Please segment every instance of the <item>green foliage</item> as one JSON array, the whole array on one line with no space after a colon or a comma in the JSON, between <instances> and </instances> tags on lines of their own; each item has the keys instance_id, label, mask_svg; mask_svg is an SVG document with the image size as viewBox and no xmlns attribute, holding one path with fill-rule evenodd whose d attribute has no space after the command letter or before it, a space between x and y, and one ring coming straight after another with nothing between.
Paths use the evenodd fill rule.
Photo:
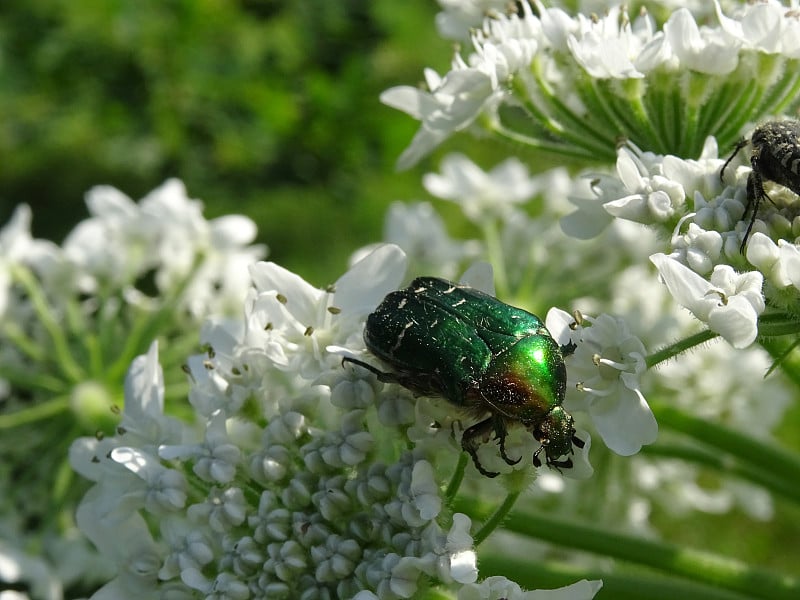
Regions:
<instances>
[{"instance_id":1,"label":"green foliage","mask_svg":"<svg viewBox=\"0 0 800 600\"><path fill-rule=\"evenodd\" d=\"M261 241L270 245L272 258L324 285L354 247L378 239L380 223L387 203L403 196L403 189L418 189L418 173L394 176L393 163L416 129L416 122L378 103L378 94L388 86L416 81L429 56L447 56L446 45L432 33L435 4L422 0L400 3L384 0L300 1L142 0L135 2L100 0L5 0L0 7L0 115L0 222L7 221L15 205L23 201L33 205L35 235L59 239L86 213L81 197L91 186L108 183L137 199L172 175L184 179L189 193L204 200L208 217L237 211L258 220ZM384 184L387 177L402 189L396 193Z\"/></svg>"}]
</instances>

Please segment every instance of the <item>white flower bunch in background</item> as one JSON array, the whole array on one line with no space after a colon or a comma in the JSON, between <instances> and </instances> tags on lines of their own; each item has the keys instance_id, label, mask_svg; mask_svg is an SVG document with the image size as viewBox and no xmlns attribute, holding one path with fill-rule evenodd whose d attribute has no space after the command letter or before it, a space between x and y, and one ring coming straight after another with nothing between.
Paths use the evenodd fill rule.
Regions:
<instances>
[{"instance_id":1,"label":"white flower bunch in background","mask_svg":"<svg viewBox=\"0 0 800 600\"><path fill-rule=\"evenodd\" d=\"M199 341L199 329L209 314L238 314L250 284L246 266L266 254L265 247L251 245L256 233L254 222L243 216L233 215L209 221L202 217L202 204L189 198L182 183L171 179L137 203L107 185L90 190L85 199L91 216L77 225L61 246L31 237L32 211L25 205L20 205L7 225L0 232L0 479L10 483L0 496L0 561L16 576L48 591L35 597L59 599L63 586L86 585L108 578L110 565L91 550L75 528L73 512L85 488L69 469L66 452L75 436L113 431L117 418L111 411L122 405L121 383L131 361L158 337L166 348L161 357L169 369L168 383L183 385L179 366ZM29 574L22 564L35 564L34 576ZM181 397L177 387L171 398Z\"/></svg>"},{"instance_id":2,"label":"white flower bunch in background","mask_svg":"<svg viewBox=\"0 0 800 600\"><path fill-rule=\"evenodd\" d=\"M454 133L473 127L547 153L592 162L613 160L616 141L625 138L650 151L696 157L706 136L713 133L723 148L731 147L747 122L797 106L800 75L792 62L800 56L796 39L799 26L796 16L776 0L739 5L729 17L715 1L717 24L700 26L688 8L677 8L660 28L646 10L631 18L623 7L612 6L603 13L571 16L560 8L547 8L538 0L519 2L519 12L508 14L476 2L445 2L439 25L449 31L460 14L476 15L478 7L488 13L481 27L472 31L471 44L453 58L451 69L442 76L429 69L425 74L428 91L400 85L383 92L383 103L406 112L421 122L419 131L398 162L399 168L411 167ZM521 113L527 120L526 130L520 130ZM743 90L748 90L748 102L741 102Z\"/></svg>"}]
</instances>

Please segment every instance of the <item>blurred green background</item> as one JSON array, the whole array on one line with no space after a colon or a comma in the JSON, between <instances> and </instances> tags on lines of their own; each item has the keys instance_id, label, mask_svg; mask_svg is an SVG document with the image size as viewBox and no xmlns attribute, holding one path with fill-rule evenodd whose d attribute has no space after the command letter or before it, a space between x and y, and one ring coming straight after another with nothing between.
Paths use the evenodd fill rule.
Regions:
<instances>
[{"instance_id":1,"label":"blurred green background","mask_svg":"<svg viewBox=\"0 0 800 600\"><path fill-rule=\"evenodd\" d=\"M390 201L421 197L420 173L437 165L436 155L411 172L395 173L394 163L419 124L404 114L379 104L379 92L394 85L416 85L426 65L446 72L451 54L449 43L437 37L433 19L438 7L432 0L310 0L290 2L263 0L77 0L2 0L0 14L0 223L6 223L17 203L29 203L34 211L33 234L60 242L76 222L87 216L83 194L94 185L111 184L136 200L172 176L183 179L190 196L204 201L206 218L242 212L258 223L259 241L270 245L270 258L321 286L344 272L346 258L356 247L380 239L383 215Z\"/></svg>"}]
</instances>

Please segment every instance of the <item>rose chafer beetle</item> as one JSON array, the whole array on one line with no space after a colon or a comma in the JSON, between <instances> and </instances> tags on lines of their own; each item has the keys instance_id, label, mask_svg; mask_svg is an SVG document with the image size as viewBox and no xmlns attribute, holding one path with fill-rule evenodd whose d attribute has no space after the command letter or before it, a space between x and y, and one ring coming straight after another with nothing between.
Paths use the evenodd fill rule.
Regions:
<instances>
[{"instance_id":1,"label":"rose chafer beetle","mask_svg":"<svg viewBox=\"0 0 800 600\"><path fill-rule=\"evenodd\" d=\"M771 201L763 186L764 180L772 181L787 188L800 196L800 121L793 119L767 121L756 128L749 140L745 138L739 140L733 152L720 169L720 180L722 181L725 169L742 148L750 143L752 147L750 161L752 169L747 180L747 210L752 210L752 214L740 246L740 252L744 252L745 246L755 222L758 209L763 198Z\"/></svg>"},{"instance_id":2,"label":"rose chafer beetle","mask_svg":"<svg viewBox=\"0 0 800 600\"><path fill-rule=\"evenodd\" d=\"M575 436L572 416L562 408L566 385L566 369L563 356L575 347L560 347L538 317L526 311L506 304L476 289L433 277L418 277L407 288L389 293L366 321L364 339L368 349L391 369L387 372L351 357L343 359L375 373L380 381L400 384L419 395L440 396L476 417L490 416L464 430L461 446L471 457L479 472L492 478L499 474L482 468L476 450L493 433L499 444L501 457L510 465L519 463L506 455L505 442L508 426L519 422L542 444L533 455L534 465L540 466L539 454L544 451L547 465L556 468L573 467L571 458L561 458L573 452L573 444L583 448L583 442Z\"/></svg>"}]
</instances>

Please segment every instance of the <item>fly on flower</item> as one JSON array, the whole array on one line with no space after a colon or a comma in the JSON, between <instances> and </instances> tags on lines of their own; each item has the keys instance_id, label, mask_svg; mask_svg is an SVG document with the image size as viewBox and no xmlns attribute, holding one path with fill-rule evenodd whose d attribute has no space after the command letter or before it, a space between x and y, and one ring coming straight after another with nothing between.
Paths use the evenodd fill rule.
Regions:
<instances>
[{"instance_id":1,"label":"fly on flower","mask_svg":"<svg viewBox=\"0 0 800 600\"><path fill-rule=\"evenodd\" d=\"M504 303L478 290L433 277L419 277L408 288L389 293L367 320L363 335L367 348L392 370L385 372L359 360L348 357L343 360L359 365L376 374L381 381L399 384L420 395L439 396L475 415L488 417L467 429L462 436L462 448L471 456L478 471L489 478L499 473L487 471L477 458L477 447L493 433L499 443L500 455L508 465L520 462L506 455L505 444L508 426L519 422L542 444L533 457L534 464L540 467L539 453L544 452L547 465L556 468L572 468L572 458L560 458L573 453L573 444L583 448L583 441L576 437L572 416L562 408L567 376L563 357L572 347L560 347L537 316Z\"/></svg>"},{"instance_id":2,"label":"fly on flower","mask_svg":"<svg viewBox=\"0 0 800 600\"><path fill-rule=\"evenodd\" d=\"M771 201L763 186L763 181L768 180L784 186L796 194L800 194L800 121L792 119L768 121L756 128L748 141L745 137L738 142L733 152L720 170L720 180L722 180L725 169L742 148L750 143L752 147L750 161L752 169L747 179L747 207L752 213L739 250L744 253L745 245L753 227L761 201L765 198Z\"/></svg>"}]
</instances>

